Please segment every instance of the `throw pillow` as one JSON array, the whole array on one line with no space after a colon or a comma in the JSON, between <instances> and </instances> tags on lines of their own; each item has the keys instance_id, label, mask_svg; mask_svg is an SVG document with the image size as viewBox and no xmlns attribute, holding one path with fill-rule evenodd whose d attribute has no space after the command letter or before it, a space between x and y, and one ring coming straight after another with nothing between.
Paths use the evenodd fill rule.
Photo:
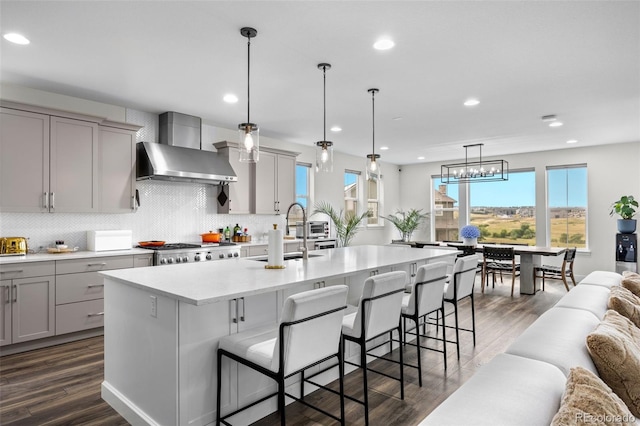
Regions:
<instances>
[{"instance_id":1,"label":"throw pillow","mask_svg":"<svg viewBox=\"0 0 640 426\"><path fill-rule=\"evenodd\" d=\"M593 332L587 336L586 341L588 350L601 378L625 403L633 415L640 418L640 330L630 320L613 310L608 310L602 321Z\"/></svg>"},{"instance_id":2,"label":"throw pillow","mask_svg":"<svg viewBox=\"0 0 640 426\"><path fill-rule=\"evenodd\" d=\"M622 276L625 277L627 277L640 276L640 274L637 273L632 271L626 270L622 272Z\"/></svg>"},{"instance_id":3,"label":"throw pillow","mask_svg":"<svg viewBox=\"0 0 640 426\"><path fill-rule=\"evenodd\" d=\"M625 404L597 375L582 367L576 367L571 369L570 373L567 379L566 388L563 395L560 408L552 420L551 426L564 426L580 424L635 425L635 419Z\"/></svg>"},{"instance_id":4,"label":"throw pillow","mask_svg":"<svg viewBox=\"0 0 640 426\"><path fill-rule=\"evenodd\" d=\"M623 279L621 281L621 285L629 290L636 296L640 297L640 275L632 272L623 275ZM627 272L629 271L624 271Z\"/></svg>"},{"instance_id":5,"label":"throw pillow","mask_svg":"<svg viewBox=\"0 0 640 426\"><path fill-rule=\"evenodd\" d=\"M613 286L611 289L610 296L608 302L608 308L616 311L629 319L640 329L640 299L627 289L620 286Z\"/></svg>"}]
</instances>

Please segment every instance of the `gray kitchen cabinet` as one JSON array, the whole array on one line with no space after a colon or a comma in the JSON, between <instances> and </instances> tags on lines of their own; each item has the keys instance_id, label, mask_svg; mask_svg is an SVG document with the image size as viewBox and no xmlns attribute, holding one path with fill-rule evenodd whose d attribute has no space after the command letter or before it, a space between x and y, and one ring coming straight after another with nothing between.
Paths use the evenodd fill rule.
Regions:
<instances>
[{"instance_id":1,"label":"gray kitchen cabinet","mask_svg":"<svg viewBox=\"0 0 640 426\"><path fill-rule=\"evenodd\" d=\"M98 136L98 124L90 122L52 116L50 120L51 129L50 134L50 191L48 203L50 212L84 213L98 211Z\"/></svg>"},{"instance_id":2,"label":"gray kitchen cabinet","mask_svg":"<svg viewBox=\"0 0 640 426\"><path fill-rule=\"evenodd\" d=\"M100 212L130 212L135 209L134 199L135 189L135 132L140 126L107 121L101 118L63 112L35 106L3 101L0 110L0 212L56 212L77 213Z\"/></svg>"},{"instance_id":3,"label":"gray kitchen cabinet","mask_svg":"<svg viewBox=\"0 0 640 426\"><path fill-rule=\"evenodd\" d=\"M266 149L262 149L260 153L260 158L259 162L255 164L254 173L255 178L252 196L253 205L252 212L256 214L285 214L288 207L295 199L295 169L297 153L292 153L285 151Z\"/></svg>"},{"instance_id":4,"label":"gray kitchen cabinet","mask_svg":"<svg viewBox=\"0 0 640 426\"><path fill-rule=\"evenodd\" d=\"M228 160L237 176L238 182L232 182L227 185L220 185L218 188L219 193L224 190L226 197L226 202L220 203L219 201L224 199L223 195L218 202L218 213L235 214L250 214L250 194L251 182L250 163L239 161L239 151L238 144L224 141L213 144L219 154Z\"/></svg>"},{"instance_id":5,"label":"gray kitchen cabinet","mask_svg":"<svg viewBox=\"0 0 640 426\"><path fill-rule=\"evenodd\" d=\"M133 258L133 263L134 261L133 267L142 267L153 266L153 255L151 254L145 254L141 255L134 255Z\"/></svg>"},{"instance_id":6,"label":"gray kitchen cabinet","mask_svg":"<svg viewBox=\"0 0 640 426\"><path fill-rule=\"evenodd\" d=\"M4 264L0 270L0 296L2 305L0 330L0 346L16 343L20 343L55 335L55 269L54 262L39 262L35 264Z\"/></svg>"},{"instance_id":7,"label":"gray kitchen cabinet","mask_svg":"<svg viewBox=\"0 0 640 426\"><path fill-rule=\"evenodd\" d=\"M5 108L0 108L0 211L7 212L44 212L49 210L45 206L45 198L49 191L49 116L47 115Z\"/></svg>"},{"instance_id":8,"label":"gray kitchen cabinet","mask_svg":"<svg viewBox=\"0 0 640 426\"><path fill-rule=\"evenodd\" d=\"M104 311L103 307L104 289L104 279L97 272L108 270L130 268L134 267L134 257L129 255L123 256L110 256L56 261L56 304L55 308L56 322L56 335L64 334L104 326Z\"/></svg>"},{"instance_id":9,"label":"gray kitchen cabinet","mask_svg":"<svg viewBox=\"0 0 640 426\"><path fill-rule=\"evenodd\" d=\"M99 125L99 160L98 169L99 181L100 211L107 213L125 213L137 210L137 205L135 201L136 146L136 128L122 128Z\"/></svg>"}]
</instances>

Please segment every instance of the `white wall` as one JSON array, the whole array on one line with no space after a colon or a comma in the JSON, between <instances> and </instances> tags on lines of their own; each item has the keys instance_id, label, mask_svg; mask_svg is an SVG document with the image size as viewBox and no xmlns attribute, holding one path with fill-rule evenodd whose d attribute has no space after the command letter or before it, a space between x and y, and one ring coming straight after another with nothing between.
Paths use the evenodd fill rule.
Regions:
<instances>
[{"instance_id":1,"label":"white wall","mask_svg":"<svg viewBox=\"0 0 640 426\"><path fill-rule=\"evenodd\" d=\"M545 206L546 194L545 172L547 166L578 164L587 164L588 176L588 207L587 214L589 250L578 254L575 269L580 276L595 270L615 270L615 251L616 218L609 217L610 205L623 195L640 196L640 142L557 150L500 157L508 161L511 170L534 168L536 173L536 200L538 211L536 226L537 244L544 245L546 232ZM400 205L404 208L421 208L430 212L432 194L430 176L440 174L440 163L428 163L419 165L403 166L400 176ZM427 229L416 234L415 239L431 239Z\"/></svg>"}]
</instances>

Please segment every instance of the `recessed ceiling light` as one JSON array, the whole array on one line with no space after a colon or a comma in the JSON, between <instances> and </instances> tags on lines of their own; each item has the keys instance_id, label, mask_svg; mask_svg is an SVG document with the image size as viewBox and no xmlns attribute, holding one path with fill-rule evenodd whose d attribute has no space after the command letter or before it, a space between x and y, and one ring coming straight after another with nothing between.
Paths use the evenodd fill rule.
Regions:
<instances>
[{"instance_id":1,"label":"recessed ceiling light","mask_svg":"<svg viewBox=\"0 0 640 426\"><path fill-rule=\"evenodd\" d=\"M374 43L373 47L377 50L387 50L393 48L396 44L391 40L387 38L381 38Z\"/></svg>"},{"instance_id":2,"label":"recessed ceiling light","mask_svg":"<svg viewBox=\"0 0 640 426\"><path fill-rule=\"evenodd\" d=\"M387 150L390 148L387 146L384 146L380 147L380 150Z\"/></svg>"},{"instance_id":3,"label":"recessed ceiling light","mask_svg":"<svg viewBox=\"0 0 640 426\"><path fill-rule=\"evenodd\" d=\"M566 143L569 144L574 144L578 142L577 140L573 139L571 140L567 140Z\"/></svg>"},{"instance_id":4,"label":"recessed ceiling light","mask_svg":"<svg viewBox=\"0 0 640 426\"><path fill-rule=\"evenodd\" d=\"M559 121L554 121L549 124L549 127L559 127L563 125L563 123Z\"/></svg>"},{"instance_id":5,"label":"recessed ceiling light","mask_svg":"<svg viewBox=\"0 0 640 426\"><path fill-rule=\"evenodd\" d=\"M401 120L404 118L400 116L396 117L393 117L392 120L397 121Z\"/></svg>"},{"instance_id":6,"label":"recessed ceiling light","mask_svg":"<svg viewBox=\"0 0 640 426\"><path fill-rule=\"evenodd\" d=\"M226 94L225 96L224 94L223 100L228 103L236 103L238 102L238 98L236 95L232 94Z\"/></svg>"},{"instance_id":7,"label":"recessed ceiling light","mask_svg":"<svg viewBox=\"0 0 640 426\"><path fill-rule=\"evenodd\" d=\"M338 132L342 131L342 128L338 126L334 126L329 129L333 132Z\"/></svg>"},{"instance_id":8,"label":"recessed ceiling light","mask_svg":"<svg viewBox=\"0 0 640 426\"><path fill-rule=\"evenodd\" d=\"M423 160L426 158L424 156L420 156L416 158L419 160Z\"/></svg>"},{"instance_id":9,"label":"recessed ceiling light","mask_svg":"<svg viewBox=\"0 0 640 426\"><path fill-rule=\"evenodd\" d=\"M6 40L16 44L25 45L29 44L30 42L28 39L20 34L14 33L8 33L3 36Z\"/></svg>"},{"instance_id":10,"label":"recessed ceiling light","mask_svg":"<svg viewBox=\"0 0 640 426\"><path fill-rule=\"evenodd\" d=\"M464 107L465 106L469 107L476 106L481 102L479 100L474 98L469 98L471 99L467 99L464 103Z\"/></svg>"}]
</instances>

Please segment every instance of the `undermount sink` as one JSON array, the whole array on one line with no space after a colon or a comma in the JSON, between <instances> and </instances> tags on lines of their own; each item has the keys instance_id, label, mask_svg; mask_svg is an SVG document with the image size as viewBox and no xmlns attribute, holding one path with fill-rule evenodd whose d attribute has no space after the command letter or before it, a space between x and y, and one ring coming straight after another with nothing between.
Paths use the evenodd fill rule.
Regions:
<instances>
[{"instance_id":1,"label":"undermount sink","mask_svg":"<svg viewBox=\"0 0 640 426\"><path fill-rule=\"evenodd\" d=\"M284 256L284 260L298 260L303 259L303 254L300 252L296 252L292 253L285 253ZM255 257L250 260L253 260L267 262L268 260L268 256L261 256L259 257ZM308 258L320 257L324 256L321 254L317 254L309 253Z\"/></svg>"}]
</instances>

